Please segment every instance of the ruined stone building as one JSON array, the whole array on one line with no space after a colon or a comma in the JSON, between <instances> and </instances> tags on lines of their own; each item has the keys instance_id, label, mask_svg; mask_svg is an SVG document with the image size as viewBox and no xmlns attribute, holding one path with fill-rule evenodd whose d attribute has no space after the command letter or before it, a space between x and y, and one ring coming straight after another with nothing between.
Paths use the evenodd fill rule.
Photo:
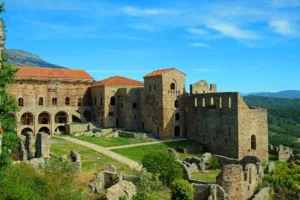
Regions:
<instances>
[{"instance_id":1,"label":"ruined stone building","mask_svg":"<svg viewBox=\"0 0 300 200\"><path fill-rule=\"evenodd\" d=\"M21 110L16 115L17 121L20 122L19 135L29 130L35 133L40 132L51 134L63 131L66 124L74 122L91 122L101 127L119 127L131 130L148 132L161 139L180 137L185 137L205 144L212 152L234 158L242 159L246 155L257 156L263 161L268 161L268 138L267 111L260 108L248 108L239 92L218 92L215 84L208 86L207 82L202 80L190 86L190 92L186 92L185 74L173 68L155 71L144 76L144 83L120 76L112 77L94 83L92 77L82 70L57 69L22 67L17 73L17 83L9 88L12 95L17 98Z\"/></svg>"}]
</instances>

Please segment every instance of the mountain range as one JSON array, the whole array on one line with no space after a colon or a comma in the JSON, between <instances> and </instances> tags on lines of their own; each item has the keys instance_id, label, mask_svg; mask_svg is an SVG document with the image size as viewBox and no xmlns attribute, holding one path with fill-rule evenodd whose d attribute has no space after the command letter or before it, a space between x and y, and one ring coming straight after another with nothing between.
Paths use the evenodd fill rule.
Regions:
<instances>
[{"instance_id":1,"label":"mountain range","mask_svg":"<svg viewBox=\"0 0 300 200\"><path fill-rule=\"evenodd\" d=\"M300 91L298 90L283 90L285 91L275 92L276 93L269 92L265 92L253 93L245 94L242 96L259 96L266 97L283 98L293 99L296 98L300 98Z\"/></svg>"},{"instance_id":2,"label":"mountain range","mask_svg":"<svg viewBox=\"0 0 300 200\"><path fill-rule=\"evenodd\" d=\"M9 49L5 51L8 59L7 62L12 65L17 66L33 66L47 68L66 68L64 67L50 63L45 61L37 55L31 53L23 50L11 49Z\"/></svg>"}]
</instances>

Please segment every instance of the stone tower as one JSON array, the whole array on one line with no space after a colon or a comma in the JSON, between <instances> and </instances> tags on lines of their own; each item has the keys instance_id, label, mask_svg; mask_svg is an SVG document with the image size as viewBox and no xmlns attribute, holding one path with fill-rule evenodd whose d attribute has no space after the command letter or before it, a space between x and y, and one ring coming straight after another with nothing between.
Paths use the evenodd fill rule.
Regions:
<instances>
[{"instance_id":1,"label":"stone tower","mask_svg":"<svg viewBox=\"0 0 300 200\"><path fill-rule=\"evenodd\" d=\"M146 116L151 119L150 123L147 127L149 131L155 132L157 137L162 138L179 137L183 136L184 132L183 116L181 107L180 105L182 97L185 93L185 74L173 68L169 69L159 70L146 75L144 78L145 108Z\"/></svg>"}]
</instances>

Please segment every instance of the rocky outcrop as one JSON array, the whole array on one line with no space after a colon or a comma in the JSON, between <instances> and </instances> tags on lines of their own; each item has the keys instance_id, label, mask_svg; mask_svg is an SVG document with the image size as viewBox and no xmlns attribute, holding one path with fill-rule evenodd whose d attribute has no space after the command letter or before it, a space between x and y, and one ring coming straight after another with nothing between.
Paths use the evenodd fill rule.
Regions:
<instances>
[{"instance_id":1,"label":"rocky outcrop","mask_svg":"<svg viewBox=\"0 0 300 200\"><path fill-rule=\"evenodd\" d=\"M270 195L270 188L268 187L261 189L253 198L252 200L264 200L269 199Z\"/></svg>"},{"instance_id":2,"label":"rocky outcrop","mask_svg":"<svg viewBox=\"0 0 300 200\"><path fill-rule=\"evenodd\" d=\"M82 173L82 168L81 157L79 153L72 150L70 153L70 157L71 161L75 163L76 165L77 170L75 170L79 173Z\"/></svg>"}]
</instances>

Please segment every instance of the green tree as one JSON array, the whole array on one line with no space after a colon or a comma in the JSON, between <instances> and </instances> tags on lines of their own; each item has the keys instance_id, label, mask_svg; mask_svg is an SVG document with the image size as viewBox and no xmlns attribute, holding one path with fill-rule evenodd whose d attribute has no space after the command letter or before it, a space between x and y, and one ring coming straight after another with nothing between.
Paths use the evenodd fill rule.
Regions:
<instances>
[{"instance_id":1,"label":"green tree","mask_svg":"<svg viewBox=\"0 0 300 200\"><path fill-rule=\"evenodd\" d=\"M172 196L172 200L193 200L194 194L194 190L192 186L188 181L181 179L176 179L171 185Z\"/></svg>"},{"instance_id":2,"label":"green tree","mask_svg":"<svg viewBox=\"0 0 300 200\"><path fill-rule=\"evenodd\" d=\"M2 50L1 55L0 68L0 81L1 79L0 86L0 125L4 130L2 142L0 161L0 168L4 167L10 164L12 160L11 153L17 146L18 137L17 136L16 129L17 125L13 113L18 110L18 106L16 100L8 93L7 88L10 84L14 83L15 79L14 75L17 71L17 69L6 63L7 58ZM4 12L4 3L0 3L0 14ZM4 34L3 38L5 41L5 25L3 20L1 17L2 26L3 24Z\"/></svg>"},{"instance_id":3,"label":"green tree","mask_svg":"<svg viewBox=\"0 0 300 200\"><path fill-rule=\"evenodd\" d=\"M163 183L167 184L165 185L169 185L176 179L184 178L183 177L183 168L175 159L174 155L169 153L161 150L159 151L152 152L144 156L142 160L142 164L147 170L147 171L159 176Z\"/></svg>"}]
</instances>

